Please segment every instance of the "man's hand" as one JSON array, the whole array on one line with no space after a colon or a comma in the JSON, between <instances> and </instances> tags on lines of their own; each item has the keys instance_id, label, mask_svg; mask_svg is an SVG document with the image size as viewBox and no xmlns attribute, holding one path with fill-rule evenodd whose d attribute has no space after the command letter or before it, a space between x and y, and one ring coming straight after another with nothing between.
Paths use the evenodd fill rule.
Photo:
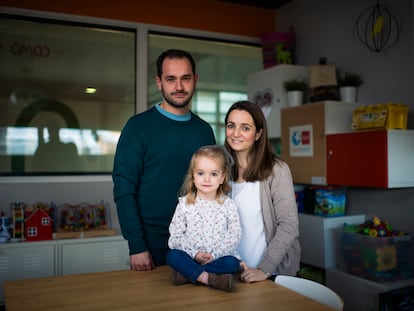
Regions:
<instances>
[{"instance_id":1,"label":"man's hand","mask_svg":"<svg viewBox=\"0 0 414 311\"><path fill-rule=\"evenodd\" d=\"M131 270L140 271L148 271L153 270L155 266L153 262L152 257L149 251L144 252L131 255L130 256L130 266Z\"/></svg>"}]
</instances>

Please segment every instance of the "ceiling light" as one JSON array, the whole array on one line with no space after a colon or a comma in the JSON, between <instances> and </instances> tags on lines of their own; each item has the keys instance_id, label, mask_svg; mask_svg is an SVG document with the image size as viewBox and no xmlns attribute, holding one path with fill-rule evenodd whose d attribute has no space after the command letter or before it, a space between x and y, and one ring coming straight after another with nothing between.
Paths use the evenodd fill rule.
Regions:
<instances>
[{"instance_id":1,"label":"ceiling light","mask_svg":"<svg viewBox=\"0 0 414 311\"><path fill-rule=\"evenodd\" d=\"M97 89L93 87L88 87L85 89L85 93L88 94L93 94L97 92Z\"/></svg>"}]
</instances>

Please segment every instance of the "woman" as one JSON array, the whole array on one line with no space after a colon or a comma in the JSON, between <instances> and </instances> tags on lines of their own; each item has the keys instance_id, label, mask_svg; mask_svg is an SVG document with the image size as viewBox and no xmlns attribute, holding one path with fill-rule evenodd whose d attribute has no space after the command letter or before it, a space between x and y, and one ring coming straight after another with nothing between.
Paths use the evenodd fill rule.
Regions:
<instances>
[{"instance_id":1,"label":"woman","mask_svg":"<svg viewBox=\"0 0 414 311\"><path fill-rule=\"evenodd\" d=\"M232 174L234 182L232 186L232 197L238 205L243 234L241 242L237 250L243 261L241 265L242 271L240 278L246 282L255 282L274 278L277 274L296 275L299 269L300 261L299 228L299 224L292 177L288 165L276 156L272 151L268 136L265 117L259 106L248 101L240 101L231 106L225 117L226 133L225 147L233 156L235 163Z\"/></svg>"}]
</instances>

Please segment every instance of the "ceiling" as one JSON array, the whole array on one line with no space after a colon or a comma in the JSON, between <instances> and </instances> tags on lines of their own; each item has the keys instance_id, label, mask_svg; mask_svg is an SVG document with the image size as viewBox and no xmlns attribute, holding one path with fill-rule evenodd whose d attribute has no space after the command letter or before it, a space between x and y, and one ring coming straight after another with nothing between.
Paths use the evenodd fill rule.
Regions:
<instances>
[{"instance_id":1,"label":"ceiling","mask_svg":"<svg viewBox=\"0 0 414 311\"><path fill-rule=\"evenodd\" d=\"M218 1L224 2L237 4L256 7L267 9L271 9L274 10L279 8L291 1L292 0L220 0Z\"/></svg>"}]
</instances>

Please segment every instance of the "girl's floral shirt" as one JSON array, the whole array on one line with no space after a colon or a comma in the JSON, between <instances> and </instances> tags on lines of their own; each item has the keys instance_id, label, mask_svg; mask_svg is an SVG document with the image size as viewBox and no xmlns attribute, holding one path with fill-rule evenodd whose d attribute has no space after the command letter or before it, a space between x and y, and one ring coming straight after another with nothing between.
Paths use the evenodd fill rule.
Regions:
<instances>
[{"instance_id":1,"label":"girl's floral shirt","mask_svg":"<svg viewBox=\"0 0 414 311\"><path fill-rule=\"evenodd\" d=\"M234 256L240 259L236 249L241 239L241 226L236 203L230 197L224 197L224 204L219 204L216 200L208 201L197 197L195 204L186 204L186 197L180 197L173 217L169 227L170 235L168 244L171 249L178 249L184 251L193 258L199 252L204 252L212 254L215 259L223 256L230 255Z\"/></svg>"}]
</instances>

